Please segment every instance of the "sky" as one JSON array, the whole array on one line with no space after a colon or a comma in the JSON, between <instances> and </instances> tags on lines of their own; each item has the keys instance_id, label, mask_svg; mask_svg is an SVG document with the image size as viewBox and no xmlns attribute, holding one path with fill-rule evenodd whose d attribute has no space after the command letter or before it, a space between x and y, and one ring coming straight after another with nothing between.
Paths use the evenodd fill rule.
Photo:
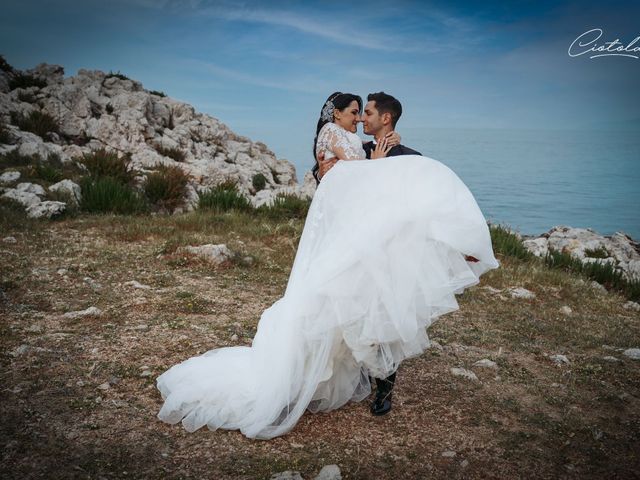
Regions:
<instances>
[{"instance_id":1,"label":"sky","mask_svg":"<svg viewBox=\"0 0 640 480\"><path fill-rule=\"evenodd\" d=\"M0 20L0 52L12 66L26 70L42 62L63 65L66 76L75 75L80 68L120 72L143 83L144 88L161 91L223 121L237 133L265 143L279 156L295 164L299 175L312 164L311 150L319 113L327 97L336 90L362 95L382 90L399 98L405 109L397 130L416 131L433 128L570 129L633 128L640 126L639 59L617 56L591 58L586 54L570 57L569 46L582 34L597 27L603 31L598 44L618 39L625 46L640 35L640 2L560 2L538 1L484 2L428 1L346 2L328 1L242 1L172 0L54 1L4 0Z\"/></svg>"}]
</instances>

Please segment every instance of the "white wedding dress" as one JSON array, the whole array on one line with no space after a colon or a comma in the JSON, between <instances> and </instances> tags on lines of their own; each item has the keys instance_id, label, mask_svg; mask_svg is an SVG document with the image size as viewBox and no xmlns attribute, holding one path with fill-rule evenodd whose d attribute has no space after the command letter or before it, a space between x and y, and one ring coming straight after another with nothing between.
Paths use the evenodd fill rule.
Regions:
<instances>
[{"instance_id":1,"label":"white wedding dress","mask_svg":"<svg viewBox=\"0 0 640 480\"><path fill-rule=\"evenodd\" d=\"M481 274L500 265L494 256L487 223L470 191L451 169L437 161L417 154L362 161L339 161L323 178L312 201L284 295L262 313L252 345L217 348L173 366L157 378L157 386L165 402L157 417L171 425L181 421L185 429L192 432L206 425L210 429L238 429L249 438L269 439L289 432L307 409L312 412L333 410L350 401L361 401L371 393L369 375L383 379L395 371L402 360L419 355L430 345L426 330L438 316L458 309L455 294L478 283ZM360 138L332 124L319 134L318 149L341 145L350 159L364 159ZM466 262L464 254L474 256L479 262Z\"/></svg>"}]
</instances>

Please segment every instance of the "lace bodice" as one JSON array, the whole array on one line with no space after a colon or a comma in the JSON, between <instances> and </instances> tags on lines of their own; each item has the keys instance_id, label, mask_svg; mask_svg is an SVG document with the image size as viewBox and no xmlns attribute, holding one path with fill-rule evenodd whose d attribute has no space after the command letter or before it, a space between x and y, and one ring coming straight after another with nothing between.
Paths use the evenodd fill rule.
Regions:
<instances>
[{"instance_id":1,"label":"lace bodice","mask_svg":"<svg viewBox=\"0 0 640 480\"><path fill-rule=\"evenodd\" d=\"M362 147L362 141L357 135L346 130L332 122L329 122L323 126L318 134L316 149L316 155L324 150L326 159L332 158L336 156L334 148L339 147L343 149L348 160L365 159L366 155Z\"/></svg>"}]
</instances>

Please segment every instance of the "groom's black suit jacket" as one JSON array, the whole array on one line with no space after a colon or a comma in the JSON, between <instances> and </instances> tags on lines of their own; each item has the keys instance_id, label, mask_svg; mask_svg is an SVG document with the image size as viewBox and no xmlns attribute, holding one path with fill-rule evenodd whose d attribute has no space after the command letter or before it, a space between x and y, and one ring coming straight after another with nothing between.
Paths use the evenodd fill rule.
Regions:
<instances>
[{"instance_id":1,"label":"groom's black suit jacket","mask_svg":"<svg viewBox=\"0 0 640 480\"><path fill-rule=\"evenodd\" d=\"M422 155L421 153L403 145L400 144L395 146L388 152L387 156L412 155ZM375 146L374 142L372 141L363 144L363 148L366 154L366 158L369 159L371 158L371 154ZM320 179L318 177L318 172L319 168L317 162L312 169L312 173L318 185L320 183Z\"/></svg>"},{"instance_id":2,"label":"groom's black suit jacket","mask_svg":"<svg viewBox=\"0 0 640 480\"><path fill-rule=\"evenodd\" d=\"M422 155L421 153L403 145L399 144L391 148L386 157L394 156L405 155ZM366 154L366 158L370 160L372 152L374 150L375 146L374 142L372 141L363 144L363 148Z\"/></svg>"}]
</instances>

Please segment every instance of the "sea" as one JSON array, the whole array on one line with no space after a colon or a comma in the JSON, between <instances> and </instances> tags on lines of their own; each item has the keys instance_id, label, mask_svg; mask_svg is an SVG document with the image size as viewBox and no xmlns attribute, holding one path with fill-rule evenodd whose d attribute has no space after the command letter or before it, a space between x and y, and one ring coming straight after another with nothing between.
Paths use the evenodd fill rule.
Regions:
<instances>
[{"instance_id":1,"label":"sea","mask_svg":"<svg viewBox=\"0 0 640 480\"><path fill-rule=\"evenodd\" d=\"M400 130L403 144L445 164L455 172L469 188L486 218L492 223L505 225L523 235L539 235L558 225L586 228L590 228L603 235L623 232L640 242L640 131L604 130L575 130L411 128L404 125Z\"/></svg>"}]
</instances>

